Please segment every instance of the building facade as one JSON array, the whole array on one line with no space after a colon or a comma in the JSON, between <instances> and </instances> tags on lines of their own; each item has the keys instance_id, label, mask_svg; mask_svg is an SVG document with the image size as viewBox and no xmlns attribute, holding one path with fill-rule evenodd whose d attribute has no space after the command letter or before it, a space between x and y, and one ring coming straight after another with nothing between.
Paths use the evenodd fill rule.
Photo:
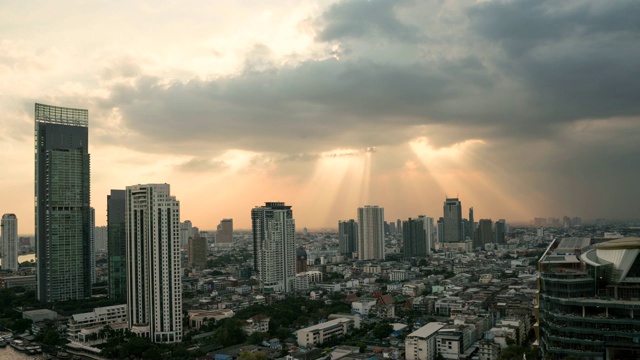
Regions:
<instances>
[{"instance_id":1,"label":"building facade","mask_svg":"<svg viewBox=\"0 0 640 360\"><path fill-rule=\"evenodd\" d=\"M462 210L461 203L458 198L447 198L444 203L443 210L444 213L443 218L443 234L444 238L443 242L460 242L464 240L463 235L464 232L462 226Z\"/></svg>"},{"instance_id":2,"label":"building facade","mask_svg":"<svg viewBox=\"0 0 640 360\"><path fill-rule=\"evenodd\" d=\"M16 271L18 268L18 221L15 214L3 214L0 224L0 249L2 256L2 270L11 270Z\"/></svg>"},{"instance_id":3,"label":"building facade","mask_svg":"<svg viewBox=\"0 0 640 360\"><path fill-rule=\"evenodd\" d=\"M217 227L216 238L216 244L231 244L233 241L233 219L222 219Z\"/></svg>"},{"instance_id":4,"label":"building facade","mask_svg":"<svg viewBox=\"0 0 640 360\"><path fill-rule=\"evenodd\" d=\"M189 242L188 250L189 266L192 268L196 268L200 270L203 270L207 268L207 261L208 249L207 242L206 238L202 237L196 237L194 238L190 238L188 244Z\"/></svg>"},{"instance_id":5,"label":"building facade","mask_svg":"<svg viewBox=\"0 0 640 360\"><path fill-rule=\"evenodd\" d=\"M541 355L545 359L562 358L570 356L587 359L640 359L640 319L636 318L640 311L640 238L624 238L597 243L588 238L563 238L554 240L540 259L538 264L539 270L537 304L534 309L538 321L534 326Z\"/></svg>"},{"instance_id":6,"label":"building facade","mask_svg":"<svg viewBox=\"0 0 640 360\"><path fill-rule=\"evenodd\" d=\"M435 334L446 325L445 323L435 322L431 322L426 325L411 333L405 338L405 360L435 360L438 353L437 351Z\"/></svg>"},{"instance_id":7,"label":"building facade","mask_svg":"<svg viewBox=\"0 0 640 360\"><path fill-rule=\"evenodd\" d=\"M156 343L178 343L182 341L182 297L180 243L179 225L180 221L180 206L175 197L170 195L170 186L166 184L129 185L126 189L125 208L126 220L125 224L126 234L127 269L127 312L131 331L141 337L147 337Z\"/></svg>"},{"instance_id":8,"label":"building facade","mask_svg":"<svg viewBox=\"0 0 640 360\"><path fill-rule=\"evenodd\" d=\"M125 190L111 190L110 195L107 196L107 240L108 258L109 280L109 298L126 298L127 290L126 284L127 284L126 248L125 215Z\"/></svg>"},{"instance_id":9,"label":"building facade","mask_svg":"<svg viewBox=\"0 0 640 360\"><path fill-rule=\"evenodd\" d=\"M357 210L358 218L357 227L358 225L358 254L359 260L384 260L385 256L384 239L385 239L384 228L384 208L376 206L366 206Z\"/></svg>"},{"instance_id":10,"label":"building facade","mask_svg":"<svg viewBox=\"0 0 640 360\"><path fill-rule=\"evenodd\" d=\"M339 221L338 225L339 247L339 253L350 259L353 257L354 252L358 251L358 224L352 219L345 221Z\"/></svg>"},{"instance_id":11,"label":"building facade","mask_svg":"<svg viewBox=\"0 0 640 360\"><path fill-rule=\"evenodd\" d=\"M38 288L37 295L39 300L44 302L88 298L91 294L90 216L90 160L88 150L88 110L35 104L35 226Z\"/></svg>"},{"instance_id":12,"label":"building facade","mask_svg":"<svg viewBox=\"0 0 640 360\"><path fill-rule=\"evenodd\" d=\"M263 291L267 293L288 293L294 291L296 274L295 222L292 215L291 206L287 206L282 202L267 202L264 206L254 207L251 212L254 247L254 265Z\"/></svg>"},{"instance_id":13,"label":"building facade","mask_svg":"<svg viewBox=\"0 0 640 360\"><path fill-rule=\"evenodd\" d=\"M331 338L348 334L353 327L353 320L346 318L339 318L327 321L313 326L298 330L296 333L299 346L310 347L323 343Z\"/></svg>"},{"instance_id":14,"label":"building facade","mask_svg":"<svg viewBox=\"0 0 640 360\"><path fill-rule=\"evenodd\" d=\"M430 245L428 244L426 224L426 217L420 217L416 219L409 218L407 221L404 221L402 226L403 230L404 258L406 259L414 257L423 257L429 254L428 249L430 249Z\"/></svg>"}]
</instances>

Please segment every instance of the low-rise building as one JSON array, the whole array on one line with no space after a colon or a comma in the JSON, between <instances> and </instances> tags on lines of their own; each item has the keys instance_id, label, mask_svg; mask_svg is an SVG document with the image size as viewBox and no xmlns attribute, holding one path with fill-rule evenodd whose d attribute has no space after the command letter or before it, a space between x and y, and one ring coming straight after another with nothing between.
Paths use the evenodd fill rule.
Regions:
<instances>
[{"instance_id":1,"label":"low-rise building","mask_svg":"<svg viewBox=\"0 0 640 360\"><path fill-rule=\"evenodd\" d=\"M446 325L445 323L435 322L431 322L408 335L405 341L405 356L406 360L434 360L436 357L438 352L437 350L435 336L438 331Z\"/></svg>"},{"instance_id":2,"label":"low-rise building","mask_svg":"<svg viewBox=\"0 0 640 360\"><path fill-rule=\"evenodd\" d=\"M92 312L83 313L72 315L67 324L67 336L70 341L79 342L85 342L91 340L97 340L99 332L107 325L114 330L123 330L127 328L127 321L126 304L120 304L111 306L95 308Z\"/></svg>"},{"instance_id":3,"label":"low-rise building","mask_svg":"<svg viewBox=\"0 0 640 360\"><path fill-rule=\"evenodd\" d=\"M249 335L253 333L258 332L266 333L269 329L269 325L270 317L263 315L258 315L246 320L244 325L243 330Z\"/></svg>"},{"instance_id":4,"label":"low-rise building","mask_svg":"<svg viewBox=\"0 0 640 360\"><path fill-rule=\"evenodd\" d=\"M345 335L353 328L353 323L351 319L343 318L337 318L339 319L332 320L309 327L297 331L296 333L299 345L301 346L308 347L323 343L332 337L343 335Z\"/></svg>"}]
</instances>

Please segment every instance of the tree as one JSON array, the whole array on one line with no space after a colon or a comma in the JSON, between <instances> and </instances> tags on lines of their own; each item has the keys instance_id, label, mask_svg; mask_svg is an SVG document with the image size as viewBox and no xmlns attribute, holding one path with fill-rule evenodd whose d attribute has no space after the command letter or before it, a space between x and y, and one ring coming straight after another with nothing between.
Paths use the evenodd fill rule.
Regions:
<instances>
[{"instance_id":1,"label":"tree","mask_svg":"<svg viewBox=\"0 0 640 360\"><path fill-rule=\"evenodd\" d=\"M265 336L265 333L259 332L254 332L247 338L247 342L250 344L254 345L258 345L261 344Z\"/></svg>"},{"instance_id":2,"label":"tree","mask_svg":"<svg viewBox=\"0 0 640 360\"><path fill-rule=\"evenodd\" d=\"M393 330L393 326L385 322L381 322L377 323L373 330L373 335L378 339L382 339L388 336Z\"/></svg>"}]
</instances>

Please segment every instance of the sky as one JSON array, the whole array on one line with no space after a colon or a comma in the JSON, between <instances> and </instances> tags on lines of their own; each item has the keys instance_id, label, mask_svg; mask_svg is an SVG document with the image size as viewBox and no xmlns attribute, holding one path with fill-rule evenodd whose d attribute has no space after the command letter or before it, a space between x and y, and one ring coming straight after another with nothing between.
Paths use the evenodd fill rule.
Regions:
<instances>
[{"instance_id":1,"label":"sky","mask_svg":"<svg viewBox=\"0 0 640 360\"><path fill-rule=\"evenodd\" d=\"M168 183L181 205L181 218L205 230L214 229L222 218L233 218L235 228L250 228L250 209L267 201L283 201L292 206L297 229L336 228L338 220L356 218L356 208L372 204L384 207L386 220L404 219L422 214L438 218L446 197L460 197L464 211L474 206L475 217L526 223L537 216L579 216L583 218L640 218L640 20L640 1L467 1L463 0L213 1L5 1L0 2L0 213L16 213L21 234L33 234L34 159L33 154L34 103L88 109L91 164L91 204L96 210L96 225L106 225L106 197L110 190L135 184Z\"/></svg>"}]
</instances>

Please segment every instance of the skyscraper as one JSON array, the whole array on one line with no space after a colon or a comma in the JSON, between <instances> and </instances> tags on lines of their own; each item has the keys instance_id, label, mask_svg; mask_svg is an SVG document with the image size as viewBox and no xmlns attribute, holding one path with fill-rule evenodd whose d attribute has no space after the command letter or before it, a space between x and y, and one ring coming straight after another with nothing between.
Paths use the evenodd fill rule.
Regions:
<instances>
[{"instance_id":1,"label":"skyscraper","mask_svg":"<svg viewBox=\"0 0 640 360\"><path fill-rule=\"evenodd\" d=\"M264 206L254 207L251 212L254 247L254 265L264 292L290 292L294 291L296 271L295 224L292 214L291 206L287 206L282 202L266 202Z\"/></svg>"},{"instance_id":2,"label":"skyscraper","mask_svg":"<svg viewBox=\"0 0 640 360\"><path fill-rule=\"evenodd\" d=\"M506 223L504 219L499 219L495 224L494 235L495 233L495 240L496 244L504 244L506 243L505 239L506 231Z\"/></svg>"},{"instance_id":3,"label":"skyscraper","mask_svg":"<svg viewBox=\"0 0 640 360\"><path fill-rule=\"evenodd\" d=\"M444 221L444 238L443 242L460 242L464 240L463 237L461 203L457 198L447 198L443 205L444 215L443 217Z\"/></svg>"},{"instance_id":4,"label":"skyscraper","mask_svg":"<svg viewBox=\"0 0 640 360\"><path fill-rule=\"evenodd\" d=\"M480 219L476 231L474 235L474 241L473 248L484 248L485 245L494 242L494 235L492 227L492 219Z\"/></svg>"},{"instance_id":5,"label":"skyscraper","mask_svg":"<svg viewBox=\"0 0 640 360\"><path fill-rule=\"evenodd\" d=\"M109 298L125 298L127 293L126 283L127 285L126 248L125 215L125 204L126 190L111 190L110 195L107 196L107 235L109 282Z\"/></svg>"},{"instance_id":6,"label":"skyscraper","mask_svg":"<svg viewBox=\"0 0 640 360\"><path fill-rule=\"evenodd\" d=\"M384 236L384 209L381 207L368 205L363 208L358 208L357 212L358 216L358 254L360 260L370 260L374 259L381 260L385 259Z\"/></svg>"},{"instance_id":7,"label":"skyscraper","mask_svg":"<svg viewBox=\"0 0 640 360\"><path fill-rule=\"evenodd\" d=\"M88 150L88 111L84 110L35 104L35 223L37 267L37 295L39 300L45 302L85 298L91 296L90 229L90 160Z\"/></svg>"},{"instance_id":8,"label":"skyscraper","mask_svg":"<svg viewBox=\"0 0 640 360\"><path fill-rule=\"evenodd\" d=\"M170 186L166 184L131 185L126 188L125 205L125 221L127 264L127 308L129 323L132 332L139 336L146 337L157 343L177 343L182 341L182 297L180 245L179 239L180 207L175 197L170 195Z\"/></svg>"},{"instance_id":9,"label":"skyscraper","mask_svg":"<svg viewBox=\"0 0 640 360\"><path fill-rule=\"evenodd\" d=\"M427 255L431 254L431 249L434 248L435 244L436 231L434 223L434 219L431 217L423 217L423 219L426 235L426 253Z\"/></svg>"},{"instance_id":10,"label":"skyscraper","mask_svg":"<svg viewBox=\"0 0 640 360\"><path fill-rule=\"evenodd\" d=\"M358 224L352 219L351 219L347 221L339 221L338 227L339 245L339 253L346 256L348 258L353 258L353 253L357 251L358 247Z\"/></svg>"},{"instance_id":11,"label":"skyscraper","mask_svg":"<svg viewBox=\"0 0 640 360\"><path fill-rule=\"evenodd\" d=\"M89 235L90 271L91 284L94 284L96 281L96 267L95 234L95 210L92 206L90 209L90 220Z\"/></svg>"},{"instance_id":12,"label":"skyscraper","mask_svg":"<svg viewBox=\"0 0 640 360\"><path fill-rule=\"evenodd\" d=\"M233 219L222 219L217 227L216 240L216 244L231 244L233 241Z\"/></svg>"},{"instance_id":13,"label":"skyscraper","mask_svg":"<svg viewBox=\"0 0 640 360\"><path fill-rule=\"evenodd\" d=\"M0 224L0 249L2 256L2 270L18 270L18 229L17 218L15 214L3 214Z\"/></svg>"},{"instance_id":14,"label":"skyscraper","mask_svg":"<svg viewBox=\"0 0 640 360\"><path fill-rule=\"evenodd\" d=\"M206 269L207 265L207 257L208 253L207 240L203 237L198 236L189 239L188 246L188 252L189 266L196 269L202 270Z\"/></svg>"},{"instance_id":15,"label":"skyscraper","mask_svg":"<svg viewBox=\"0 0 640 360\"><path fill-rule=\"evenodd\" d=\"M402 223L403 234L404 254L404 258L423 257L427 255L427 236L425 226L425 217L420 217L417 219L410 218Z\"/></svg>"}]
</instances>

